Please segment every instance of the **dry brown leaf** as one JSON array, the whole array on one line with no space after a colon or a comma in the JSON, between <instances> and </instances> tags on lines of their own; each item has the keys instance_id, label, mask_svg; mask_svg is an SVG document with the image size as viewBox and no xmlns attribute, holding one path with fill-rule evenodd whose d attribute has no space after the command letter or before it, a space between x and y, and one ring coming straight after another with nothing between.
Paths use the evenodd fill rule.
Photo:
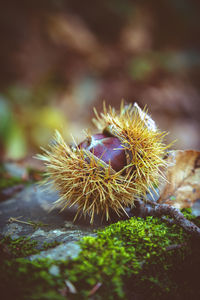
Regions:
<instances>
[{"instance_id":1,"label":"dry brown leaf","mask_svg":"<svg viewBox=\"0 0 200 300\"><path fill-rule=\"evenodd\" d=\"M192 207L195 202L200 199L200 151L191 150L179 151L175 151L169 156L168 161L173 164L168 168L166 176L167 177L167 181L161 188L160 194L159 203L165 203L181 209L182 208Z\"/></svg>"}]
</instances>

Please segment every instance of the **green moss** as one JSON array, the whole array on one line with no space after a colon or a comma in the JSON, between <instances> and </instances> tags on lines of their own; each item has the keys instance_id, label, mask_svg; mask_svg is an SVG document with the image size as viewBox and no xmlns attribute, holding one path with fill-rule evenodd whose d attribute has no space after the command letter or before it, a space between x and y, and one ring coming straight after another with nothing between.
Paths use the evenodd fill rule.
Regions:
<instances>
[{"instance_id":1,"label":"green moss","mask_svg":"<svg viewBox=\"0 0 200 300\"><path fill-rule=\"evenodd\" d=\"M193 276L195 271L198 271L200 266L199 243L184 232L182 229L175 225L170 225L156 218L148 217L146 220L138 218L132 218L126 221L122 221L111 225L97 233L97 237L85 237L80 243L82 250L77 258L73 260L61 261L46 260L34 261L29 261L25 259L14 259L5 261L1 263L0 286L1 290L15 295L15 299L68 299L88 299L91 290L97 283L101 283L100 288L94 294L93 299L149 299L153 300L158 299L200 299L198 277ZM75 287L78 293L74 294L70 293L66 286L65 280L70 281ZM51 275L50 268L56 265L59 270L58 275ZM16 282L11 292L9 289L10 281ZM189 213L185 212L188 217L193 219ZM194 222L199 222L198 217Z\"/></svg>"},{"instance_id":2,"label":"green moss","mask_svg":"<svg viewBox=\"0 0 200 300\"><path fill-rule=\"evenodd\" d=\"M160 295L169 294L175 287L171 276L174 270L174 264L182 263L185 255L190 249L185 246L181 249L175 252L166 250L169 245L186 243L188 239L187 235L183 233L181 229L175 226L170 227L156 218L148 217L146 220L133 218L127 221L116 223L99 232L97 238L89 237L84 238L81 244L83 250L77 259L73 262L72 269L66 272L72 282L77 282L79 290L91 289L90 280L96 283L100 281L103 283L101 289L103 294L107 295L107 299L112 299L117 298L125 299L127 294L133 289L139 293L145 288L153 296L155 294ZM108 297L108 290L112 290L112 294Z\"/></svg>"},{"instance_id":3,"label":"green moss","mask_svg":"<svg viewBox=\"0 0 200 300\"><path fill-rule=\"evenodd\" d=\"M12 177L8 178L1 178L0 185L0 190L13 186L19 184L24 183L24 182L21 178L17 177Z\"/></svg>"},{"instance_id":4,"label":"green moss","mask_svg":"<svg viewBox=\"0 0 200 300\"><path fill-rule=\"evenodd\" d=\"M5 236L0 242L1 256L1 260L3 257L14 258L23 257L38 253L39 251L40 250L36 249L37 243L37 241L31 241L30 238L21 237L17 239L13 239L9 236Z\"/></svg>"},{"instance_id":5,"label":"green moss","mask_svg":"<svg viewBox=\"0 0 200 300\"><path fill-rule=\"evenodd\" d=\"M60 244L60 242L56 241L54 241L50 243L44 242L42 246L39 249L38 244L38 242L29 238L24 237L20 237L16 239L13 239L9 236L4 236L0 241L0 261L7 258L17 258L24 257L39 253L40 251L45 250L56 247L56 246Z\"/></svg>"},{"instance_id":6,"label":"green moss","mask_svg":"<svg viewBox=\"0 0 200 300\"><path fill-rule=\"evenodd\" d=\"M53 248L61 244L61 242L59 242L55 240L55 241L47 243L48 242L44 242L42 246L42 250L47 250L51 248Z\"/></svg>"},{"instance_id":7,"label":"green moss","mask_svg":"<svg viewBox=\"0 0 200 300\"><path fill-rule=\"evenodd\" d=\"M1 267L1 280L0 285L1 289L1 293L4 297L1 299L25 299L36 299L40 300L47 299L56 299L54 300L67 299L58 291L64 287L63 282L60 275L56 277L51 275L50 270L52 263L50 260L28 261L30 260L20 258L13 260L9 261L5 261Z\"/></svg>"},{"instance_id":8,"label":"green moss","mask_svg":"<svg viewBox=\"0 0 200 300\"><path fill-rule=\"evenodd\" d=\"M0 164L0 179L1 177L0 184L0 191L7 188L17 185L21 184L28 185L36 181L37 181L41 180L42 176L42 172L39 170L34 169L29 167L23 170L26 171L27 175L27 178L17 177L18 176L13 176L7 172L3 164Z\"/></svg>"},{"instance_id":9,"label":"green moss","mask_svg":"<svg viewBox=\"0 0 200 300\"><path fill-rule=\"evenodd\" d=\"M0 178L1 176L0 185L0 190L13 186L17 184L18 184L22 183L22 179L18 177L12 176L8 175L3 165L4 164L0 164Z\"/></svg>"}]
</instances>

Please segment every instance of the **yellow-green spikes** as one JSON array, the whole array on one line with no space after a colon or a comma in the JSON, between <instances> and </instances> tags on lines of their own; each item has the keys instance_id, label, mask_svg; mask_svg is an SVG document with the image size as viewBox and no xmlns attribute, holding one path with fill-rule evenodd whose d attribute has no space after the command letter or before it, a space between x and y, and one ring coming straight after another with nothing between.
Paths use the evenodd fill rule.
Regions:
<instances>
[{"instance_id":1,"label":"yellow-green spikes","mask_svg":"<svg viewBox=\"0 0 200 300\"><path fill-rule=\"evenodd\" d=\"M108 220L112 209L120 216L127 213L125 208L134 206L134 200L140 196L144 196L149 189L154 187L158 182L159 177L162 176L160 169L166 166L166 162L163 158L167 147L163 142L164 134L157 129L153 120L148 116L146 112L141 110L137 104L126 106L122 103L119 114L111 107L107 110L104 105L104 112L100 116L95 110L96 118L94 122L99 129L101 129L101 133L90 136L76 147L71 149L64 141L60 134L56 132L54 144L50 146L48 151L44 149L44 154L38 157L46 162L46 172L55 189L59 191L60 197L55 204L60 206L64 209L73 205L77 205L77 214L89 215L92 224L95 214L100 214Z\"/></svg>"}]
</instances>

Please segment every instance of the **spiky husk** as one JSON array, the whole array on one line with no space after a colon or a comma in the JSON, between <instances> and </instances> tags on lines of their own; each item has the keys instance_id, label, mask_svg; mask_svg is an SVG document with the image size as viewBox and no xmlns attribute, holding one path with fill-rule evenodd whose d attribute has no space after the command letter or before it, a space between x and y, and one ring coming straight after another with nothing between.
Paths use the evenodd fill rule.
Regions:
<instances>
[{"instance_id":1,"label":"spiky husk","mask_svg":"<svg viewBox=\"0 0 200 300\"><path fill-rule=\"evenodd\" d=\"M119 216L127 212L123 208L133 205L133 195L136 191L135 183L127 180L127 176L121 176L121 172L116 172L108 165L88 151L81 149L72 150L64 141L59 132L56 132L53 145L49 145L49 150L42 149L46 152L42 155L38 155L38 158L45 161L46 169L46 175L53 185L54 188L59 191L60 197L55 203L55 206L62 207L62 210L77 204L77 212L76 216L79 214L89 215L92 224L94 218L94 214L100 214L108 220L110 209L113 209Z\"/></svg>"},{"instance_id":2,"label":"spiky husk","mask_svg":"<svg viewBox=\"0 0 200 300\"><path fill-rule=\"evenodd\" d=\"M141 110L137 104L125 106L122 101L119 115L113 107L106 108L104 103L104 112L99 115L95 109L96 119L92 119L98 129L106 131L119 138L126 151L127 164L126 168L127 180L135 183L135 187L138 195L144 195L147 191L151 193L151 189L158 185L159 179L165 180L165 177L162 171L167 167L167 163L164 157L166 154L166 149L172 145L166 145L163 141L167 133L159 131L154 122L147 113L147 110Z\"/></svg>"},{"instance_id":3,"label":"spiky husk","mask_svg":"<svg viewBox=\"0 0 200 300\"><path fill-rule=\"evenodd\" d=\"M154 122L149 117L146 112L141 110L137 105L132 105L126 106L122 103L119 115L111 106L108 111L104 105L104 112L99 116L95 110L96 118L94 122L101 131L106 131L119 138L125 150L127 160L127 164L121 171L116 172L108 165L88 151L77 147L73 149L66 144L60 134L56 132L54 141L49 150L44 150L44 155L39 155L39 159L45 160L47 174L53 184L54 188L59 191L60 199L54 204L64 209L77 204L77 214L89 215L92 224L95 214L100 214L108 220L111 208L119 215L126 213L125 208L134 205L134 201L138 196L145 195L147 191L157 185L159 177L163 177L160 169L167 166L163 158L167 147L163 142L165 134L157 129Z\"/></svg>"}]
</instances>

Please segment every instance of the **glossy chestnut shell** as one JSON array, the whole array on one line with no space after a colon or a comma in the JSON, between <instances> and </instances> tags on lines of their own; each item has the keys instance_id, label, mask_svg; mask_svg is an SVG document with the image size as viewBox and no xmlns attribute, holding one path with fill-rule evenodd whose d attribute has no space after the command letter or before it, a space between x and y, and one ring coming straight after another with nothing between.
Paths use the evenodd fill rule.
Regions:
<instances>
[{"instance_id":1,"label":"glossy chestnut shell","mask_svg":"<svg viewBox=\"0 0 200 300\"><path fill-rule=\"evenodd\" d=\"M126 160L125 151L120 141L117 137L111 136L104 133L100 133L102 134L95 134L90 137L86 139L77 146L80 148L85 149L89 151L99 158L107 164L110 162L111 166L115 171L119 171L125 167L127 163L126 164Z\"/></svg>"}]
</instances>

